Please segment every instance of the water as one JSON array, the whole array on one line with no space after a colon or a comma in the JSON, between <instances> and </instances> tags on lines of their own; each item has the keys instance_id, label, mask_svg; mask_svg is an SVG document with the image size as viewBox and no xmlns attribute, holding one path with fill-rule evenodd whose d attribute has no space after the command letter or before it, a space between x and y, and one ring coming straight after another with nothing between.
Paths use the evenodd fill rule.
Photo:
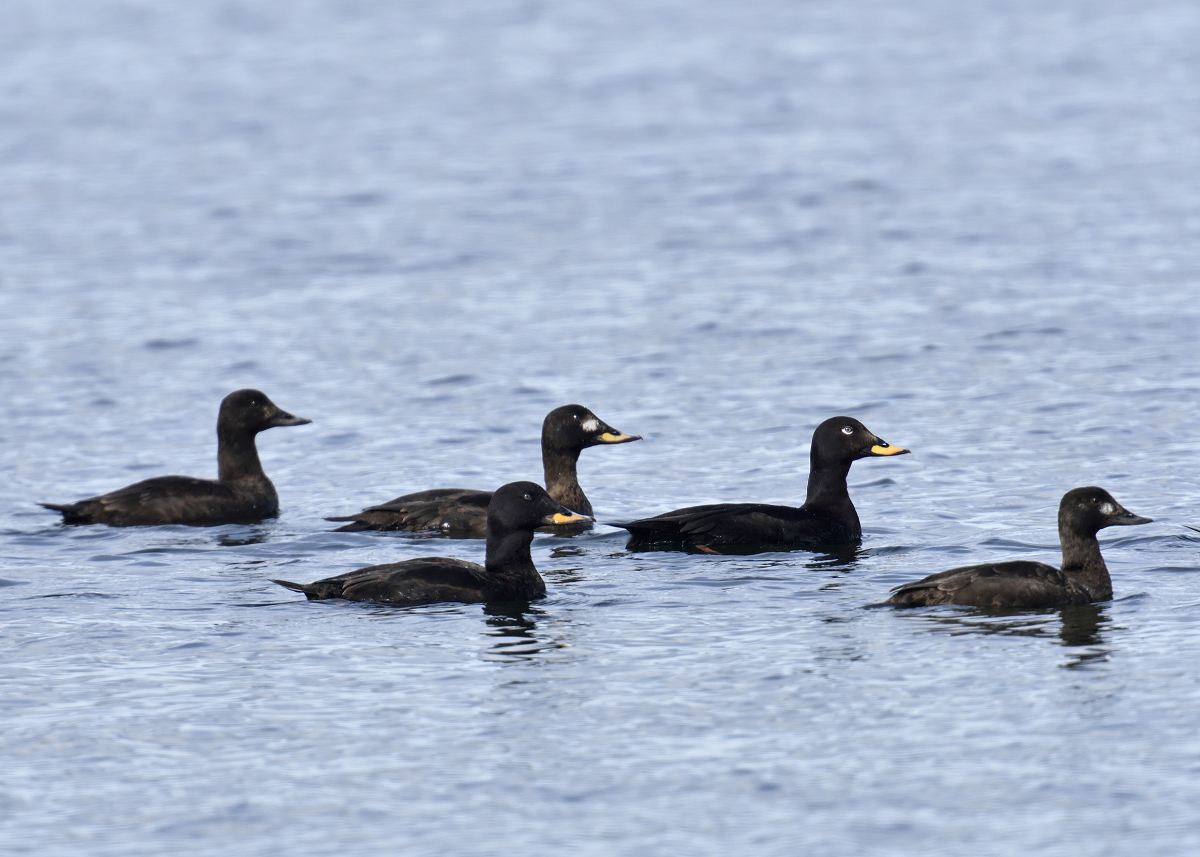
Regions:
<instances>
[{"instance_id":1,"label":"water","mask_svg":"<svg viewBox=\"0 0 1200 857\"><path fill-rule=\"evenodd\" d=\"M1176 855L1200 848L1200 631L1200 479L1197 475L1200 109L1196 105L1200 11L1190 2L717 2L193 3L9 1L0 30L0 690L0 845L10 854L533 854ZM850 483L867 535L848 562L801 552L737 557L626 553L620 530L534 542L550 596L526 609L305 603L267 578L310 580L378 562L436 553L482 560L482 543L334 533L324 520L414 489L541 478L537 434L546 411L576 401L644 442L584 452L580 478L603 521L718 500L801 502L810 432L826 416L848 412L913 456L855 464ZM262 434L259 446L284 512L260 527L64 529L33 501L71 501L159 473L214 474L216 404L239 386L256 386L313 425ZM967 562L1019 557L1056 561L1055 506L1065 490L1097 483L1154 525L1105 532L1116 600L1089 608L992 616L966 610L863 610L897 584Z\"/></svg>"}]
</instances>

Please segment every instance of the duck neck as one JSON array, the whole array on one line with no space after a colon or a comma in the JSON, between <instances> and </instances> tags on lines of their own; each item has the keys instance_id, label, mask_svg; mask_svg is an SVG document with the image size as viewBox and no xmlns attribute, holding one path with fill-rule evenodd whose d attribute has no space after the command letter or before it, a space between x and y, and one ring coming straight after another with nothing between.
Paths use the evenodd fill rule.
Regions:
<instances>
[{"instance_id":1,"label":"duck neck","mask_svg":"<svg viewBox=\"0 0 1200 857\"><path fill-rule=\"evenodd\" d=\"M855 538L861 536L861 525L856 511L848 494L847 479L850 468L850 462L835 462L819 461L814 456L811 460L806 500L803 508L823 514L840 522L847 527Z\"/></svg>"},{"instance_id":2,"label":"duck neck","mask_svg":"<svg viewBox=\"0 0 1200 857\"><path fill-rule=\"evenodd\" d=\"M501 596L508 595L516 601L543 596L546 591L544 582L534 566L531 555L532 532L524 531L497 535L490 526L487 536L485 570L497 583L497 594Z\"/></svg>"},{"instance_id":3,"label":"duck neck","mask_svg":"<svg viewBox=\"0 0 1200 857\"><path fill-rule=\"evenodd\" d=\"M254 432L218 426L218 482L269 481L264 472L257 452Z\"/></svg>"},{"instance_id":4,"label":"duck neck","mask_svg":"<svg viewBox=\"0 0 1200 857\"><path fill-rule=\"evenodd\" d=\"M579 484L577 477L577 463L581 450L577 449L565 450L548 448L543 446L543 461L545 485L548 493L555 501L576 512L591 516L592 507Z\"/></svg>"},{"instance_id":5,"label":"duck neck","mask_svg":"<svg viewBox=\"0 0 1200 857\"><path fill-rule=\"evenodd\" d=\"M1068 574L1089 591L1093 600L1110 600L1113 594L1110 576L1100 551L1100 547L1095 534L1081 534L1069 532L1060 532L1060 540L1063 554L1062 571Z\"/></svg>"}]
</instances>

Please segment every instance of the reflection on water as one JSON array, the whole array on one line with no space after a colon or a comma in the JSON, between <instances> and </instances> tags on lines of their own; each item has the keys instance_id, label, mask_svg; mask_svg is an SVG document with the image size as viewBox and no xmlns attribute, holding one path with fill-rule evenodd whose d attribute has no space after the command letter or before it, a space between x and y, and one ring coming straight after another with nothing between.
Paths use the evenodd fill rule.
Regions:
<instances>
[{"instance_id":1,"label":"reflection on water","mask_svg":"<svg viewBox=\"0 0 1200 857\"><path fill-rule=\"evenodd\" d=\"M825 564L851 561L861 553L861 546L857 544L829 545L807 548L794 545L765 543L701 546L688 543L670 543L666 542L642 545L632 548L628 546L634 539L630 539L626 544L626 551L633 553L678 552L689 554L733 556L748 556L769 553L813 553L817 567Z\"/></svg>"},{"instance_id":2,"label":"reflection on water","mask_svg":"<svg viewBox=\"0 0 1200 857\"><path fill-rule=\"evenodd\" d=\"M951 636L971 634L1036 637L1059 640L1063 646L1074 648L1103 646L1105 642L1103 634L1111 623L1106 604L1086 604L1039 610L990 610L982 608L967 608L952 614L913 614L949 632ZM1071 668L1106 659L1110 650L1094 648L1090 651L1074 653L1073 659L1062 666Z\"/></svg>"},{"instance_id":3,"label":"reflection on water","mask_svg":"<svg viewBox=\"0 0 1200 857\"><path fill-rule=\"evenodd\" d=\"M666 552L716 556L759 556L769 553L783 553L804 558L804 567L816 569L845 567L853 568L859 559L869 554L858 544L828 546L812 549L798 548L794 546L758 544L752 545L723 545L715 547L700 547L688 544L682 545L660 545L639 546L635 551L625 550L630 553L647 553ZM761 564L766 567L777 563L764 559ZM790 559L782 563L794 567L795 559Z\"/></svg>"},{"instance_id":4,"label":"reflection on water","mask_svg":"<svg viewBox=\"0 0 1200 857\"><path fill-rule=\"evenodd\" d=\"M1107 630L1111 620L1104 605L1094 604L1066 606L1060 610L1062 621L1059 636L1066 647L1097 647L1105 643L1100 631ZM1107 660L1110 649L1092 648L1074 653L1073 659L1061 665L1067 668L1074 668L1088 665L1093 662Z\"/></svg>"},{"instance_id":5,"label":"reflection on water","mask_svg":"<svg viewBox=\"0 0 1200 857\"><path fill-rule=\"evenodd\" d=\"M822 591L831 591L840 589L847 583L853 580L855 575L851 573L857 571L860 557L864 557L867 553L858 547L851 547L843 552L820 555L805 563L805 568L827 570L834 571L829 576L829 580L818 588Z\"/></svg>"},{"instance_id":6,"label":"reflection on water","mask_svg":"<svg viewBox=\"0 0 1200 857\"><path fill-rule=\"evenodd\" d=\"M840 568L848 571L856 569L859 559L866 556L866 552L860 545L846 545L837 547L825 552L819 552L805 562L805 568L822 569Z\"/></svg>"},{"instance_id":7,"label":"reflection on water","mask_svg":"<svg viewBox=\"0 0 1200 857\"><path fill-rule=\"evenodd\" d=\"M216 541L220 546L231 547L245 546L264 543L270 538L266 528L257 527L244 531L221 534Z\"/></svg>"},{"instance_id":8,"label":"reflection on water","mask_svg":"<svg viewBox=\"0 0 1200 857\"><path fill-rule=\"evenodd\" d=\"M494 659L507 660L515 658L527 659L557 649L565 648L565 644L545 638L544 632L540 636L536 617L545 616L545 611L531 606L529 602L496 602L485 604L483 608L487 628L484 635L496 639L486 654Z\"/></svg>"},{"instance_id":9,"label":"reflection on water","mask_svg":"<svg viewBox=\"0 0 1200 857\"><path fill-rule=\"evenodd\" d=\"M1087 646L1100 644L1102 640L1100 633L1103 627L1109 625L1111 621L1106 614L1106 608L1101 604L1070 605L1061 609L1062 626L1059 635L1065 646Z\"/></svg>"}]
</instances>

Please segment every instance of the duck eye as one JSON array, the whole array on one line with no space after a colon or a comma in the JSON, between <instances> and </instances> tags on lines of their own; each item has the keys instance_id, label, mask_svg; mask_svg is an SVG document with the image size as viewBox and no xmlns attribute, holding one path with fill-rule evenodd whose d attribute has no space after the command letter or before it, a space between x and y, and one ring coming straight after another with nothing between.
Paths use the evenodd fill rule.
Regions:
<instances>
[{"instance_id":1,"label":"duck eye","mask_svg":"<svg viewBox=\"0 0 1200 857\"><path fill-rule=\"evenodd\" d=\"M533 499L532 498L531 494L527 493L523 495L525 500L527 501L531 501Z\"/></svg>"},{"instance_id":2,"label":"duck eye","mask_svg":"<svg viewBox=\"0 0 1200 857\"><path fill-rule=\"evenodd\" d=\"M846 435L852 434L854 430L852 426L846 426L842 428L842 433Z\"/></svg>"}]
</instances>

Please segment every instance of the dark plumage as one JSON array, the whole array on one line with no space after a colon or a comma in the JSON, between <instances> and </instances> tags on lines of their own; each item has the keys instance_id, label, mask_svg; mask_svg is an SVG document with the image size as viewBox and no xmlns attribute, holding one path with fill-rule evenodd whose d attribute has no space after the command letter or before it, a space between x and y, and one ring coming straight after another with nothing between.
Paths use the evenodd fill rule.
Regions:
<instances>
[{"instance_id":1,"label":"dark plumage","mask_svg":"<svg viewBox=\"0 0 1200 857\"><path fill-rule=\"evenodd\" d=\"M1041 608L1110 600L1113 594L1111 580L1101 554L1096 533L1107 526L1146 524L1152 520L1131 513L1114 500L1109 493L1099 487L1082 487L1067 492L1061 500L1058 515L1058 526L1063 558L1061 569L1042 563L1024 560L983 564L953 569L896 588L886 603L904 607L947 604L966 605L989 608Z\"/></svg>"},{"instance_id":2,"label":"dark plumage","mask_svg":"<svg viewBox=\"0 0 1200 857\"><path fill-rule=\"evenodd\" d=\"M342 599L408 605L441 602L525 601L543 597L546 591L545 584L532 561L530 549L535 529L543 525L576 523L590 520L555 501L543 488L530 481L505 484L493 493L487 514L486 566L452 558L428 557L369 567L308 584L277 580L272 582L306 595L309 600Z\"/></svg>"},{"instance_id":3,"label":"dark plumage","mask_svg":"<svg viewBox=\"0 0 1200 857\"><path fill-rule=\"evenodd\" d=\"M892 446L869 431L861 422L849 417L840 416L826 420L814 431L810 451L810 469L806 502L800 508L762 504L715 504L684 508L653 517L614 525L630 531L627 549L696 549L709 552L720 546L738 546L743 550L767 550L779 548L810 548L851 543L861 539L861 527L857 513L849 497L846 480L851 464L859 458L905 454L909 449Z\"/></svg>"},{"instance_id":4,"label":"dark plumage","mask_svg":"<svg viewBox=\"0 0 1200 857\"><path fill-rule=\"evenodd\" d=\"M39 504L62 513L66 524L104 523L113 526L136 526L177 524L203 526L260 521L278 515L279 508L277 492L263 470L256 450L255 435L267 428L308 424L310 420L294 416L280 409L259 390L243 389L230 394L221 403L217 425L218 443L218 479L214 481L184 476L165 476L148 479L100 496L69 504Z\"/></svg>"},{"instance_id":5,"label":"dark plumage","mask_svg":"<svg viewBox=\"0 0 1200 857\"><path fill-rule=\"evenodd\" d=\"M439 531L446 535L463 538L483 538L486 532L487 510L493 492L483 490L456 488L444 488L411 493L353 515L326 518L335 522L351 521L336 531L384 530ZM578 482L576 466L581 450L596 445L617 444L640 440L640 436L623 434L601 420L584 406L568 405L554 409L545 417L542 430L542 454L546 488L554 500L586 516L592 516L592 506Z\"/></svg>"}]
</instances>

